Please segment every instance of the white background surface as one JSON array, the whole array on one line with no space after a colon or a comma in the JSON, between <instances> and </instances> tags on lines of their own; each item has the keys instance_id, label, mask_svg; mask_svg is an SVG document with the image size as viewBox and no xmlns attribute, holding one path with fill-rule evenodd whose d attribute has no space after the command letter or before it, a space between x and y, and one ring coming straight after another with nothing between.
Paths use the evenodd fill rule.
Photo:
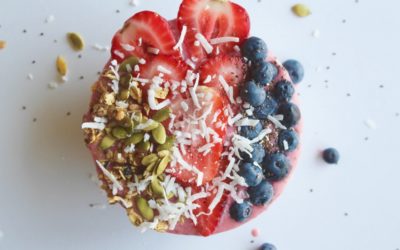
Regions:
<instances>
[{"instance_id":1,"label":"white background surface","mask_svg":"<svg viewBox=\"0 0 400 250\"><path fill-rule=\"evenodd\" d=\"M253 34L264 38L277 56L282 59L295 58L303 62L306 69L306 78L299 86L305 125L302 157L293 178L281 198L262 216L236 230L208 238L201 238L152 233L140 234L131 225L120 207L108 207L104 210L89 207L90 203L105 203L106 199L89 177L94 170L89 154L84 145L80 128L81 115L86 111L90 93L89 88L108 57L108 53L96 51L90 47L95 43L108 45L115 30L134 12L144 9L155 9L167 18L174 18L177 12L179 1L160 0L142 1L138 7L129 6L128 0L114 0L24 1L0 0L0 38L8 42L6 49L0 51L0 121L1 136L0 151L0 229L3 235L0 239L0 250L109 250L194 250L207 249L252 250L265 241L273 242L281 250L355 250L395 250L400 248L400 166L397 160L400 147L400 116L395 114L400 112L400 84L399 80L400 34L399 1L393 0L342 0L328 1L304 0L312 9L313 15L302 20L291 15L290 8L296 1L286 0L239 1L248 9L251 16ZM56 79L54 62L57 54L63 54L70 63L70 81L54 90L48 89L47 84ZM70 31L81 32L88 45L80 58L66 45L65 34ZM339 166L328 166L321 162L317 153L326 146L334 146L340 150L342 157ZM252 238L249 231L257 226L261 231L260 237ZM375 121L377 129L368 128L363 122L368 119ZM321 34L319 40L310 35L314 29L319 29ZM55 15L54 23L45 23L46 16ZM34 74L34 80L27 80L28 73Z\"/></svg>"}]
</instances>

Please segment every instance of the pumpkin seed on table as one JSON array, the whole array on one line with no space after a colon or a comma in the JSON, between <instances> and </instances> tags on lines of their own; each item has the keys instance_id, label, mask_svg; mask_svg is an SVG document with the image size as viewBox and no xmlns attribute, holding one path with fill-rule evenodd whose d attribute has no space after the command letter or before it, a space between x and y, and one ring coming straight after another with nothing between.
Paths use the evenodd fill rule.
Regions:
<instances>
[{"instance_id":1,"label":"pumpkin seed on table","mask_svg":"<svg viewBox=\"0 0 400 250\"><path fill-rule=\"evenodd\" d=\"M167 108L164 108L158 111L153 115L152 119L156 121L161 123L162 122L168 119L169 119L170 115L172 111L170 107L165 107Z\"/></svg>"},{"instance_id":2,"label":"pumpkin seed on table","mask_svg":"<svg viewBox=\"0 0 400 250\"><path fill-rule=\"evenodd\" d=\"M292 7L292 11L299 17L305 17L311 15L311 11L310 10L306 5L302 4L297 4L293 6Z\"/></svg>"},{"instance_id":3,"label":"pumpkin seed on table","mask_svg":"<svg viewBox=\"0 0 400 250\"><path fill-rule=\"evenodd\" d=\"M159 126L151 131L153 139L159 144L164 144L166 141L166 137L167 137L165 128L164 127L160 122Z\"/></svg>"},{"instance_id":4,"label":"pumpkin seed on table","mask_svg":"<svg viewBox=\"0 0 400 250\"><path fill-rule=\"evenodd\" d=\"M7 44L6 41L2 40L0 40L0 49L4 49L5 48Z\"/></svg>"},{"instance_id":5,"label":"pumpkin seed on table","mask_svg":"<svg viewBox=\"0 0 400 250\"><path fill-rule=\"evenodd\" d=\"M147 200L141 197L138 197L136 203L138 209L140 213L143 217L145 220L150 221L154 218L154 212L152 208L149 205Z\"/></svg>"},{"instance_id":6,"label":"pumpkin seed on table","mask_svg":"<svg viewBox=\"0 0 400 250\"><path fill-rule=\"evenodd\" d=\"M61 55L57 57L56 61L56 65L58 73L62 76L65 76L67 73L68 69L68 65L66 59L62 56Z\"/></svg>"},{"instance_id":7,"label":"pumpkin seed on table","mask_svg":"<svg viewBox=\"0 0 400 250\"><path fill-rule=\"evenodd\" d=\"M153 154L155 153L151 154L150 154L142 158L142 162L141 160L142 165L147 166L152 163L157 161L159 159L157 155L158 154Z\"/></svg>"},{"instance_id":8,"label":"pumpkin seed on table","mask_svg":"<svg viewBox=\"0 0 400 250\"><path fill-rule=\"evenodd\" d=\"M131 134L131 138L130 136L126 141L126 144L129 145L133 144L135 145L142 141L144 137L144 133L136 133L132 135Z\"/></svg>"},{"instance_id":9,"label":"pumpkin seed on table","mask_svg":"<svg viewBox=\"0 0 400 250\"><path fill-rule=\"evenodd\" d=\"M69 42L71 46L74 50L79 51L83 50L84 46L84 40L80 34L73 32L69 32L71 33L67 33L67 37Z\"/></svg>"},{"instance_id":10,"label":"pumpkin seed on table","mask_svg":"<svg viewBox=\"0 0 400 250\"><path fill-rule=\"evenodd\" d=\"M104 150L109 148L114 145L114 144L116 140L112 137L107 135L108 136L103 137L103 138L100 144L100 148Z\"/></svg>"},{"instance_id":11,"label":"pumpkin seed on table","mask_svg":"<svg viewBox=\"0 0 400 250\"><path fill-rule=\"evenodd\" d=\"M156 175L158 176L164 173L165 170L168 165L168 164L170 160L169 156L165 156L167 157L162 158L156 170Z\"/></svg>"},{"instance_id":12,"label":"pumpkin seed on table","mask_svg":"<svg viewBox=\"0 0 400 250\"><path fill-rule=\"evenodd\" d=\"M112 134L115 138L120 139L124 139L128 137L128 133L127 132L124 128L120 127L116 127L112 129Z\"/></svg>"}]
</instances>

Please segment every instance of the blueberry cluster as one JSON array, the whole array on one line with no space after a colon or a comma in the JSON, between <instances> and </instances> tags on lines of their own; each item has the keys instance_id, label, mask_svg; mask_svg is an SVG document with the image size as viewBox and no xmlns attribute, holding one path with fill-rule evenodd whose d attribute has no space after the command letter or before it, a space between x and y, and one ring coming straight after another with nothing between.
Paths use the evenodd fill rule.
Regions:
<instances>
[{"instance_id":1,"label":"blueberry cluster","mask_svg":"<svg viewBox=\"0 0 400 250\"><path fill-rule=\"evenodd\" d=\"M241 90L241 98L252 106L253 110L253 115L249 118L261 120L256 126L244 126L240 128L240 134L244 137L251 140L257 137L264 128L267 120L269 120L276 115L281 115L280 123L282 123L277 140L277 148L276 152L271 152L264 147L261 143L256 143L252 145L253 150L250 155L246 152L240 152L241 161L238 174L244 178L248 186L247 191L250 198L242 203L234 203L230 208L230 214L233 219L239 222L246 220L251 214L252 210L252 206L261 206L270 202L273 198L274 192L272 182L281 180L286 177L289 172L291 166L286 154L296 149L298 145L298 137L293 127L297 124L301 117L300 110L295 104L290 102L293 96L295 91L292 83L286 80L274 81L278 74L278 67L266 60L268 53L267 45L262 39L255 37L251 37L242 46L242 55L250 61L250 70L249 77ZM302 68L294 66L290 62L288 67L292 67L292 71L288 71L291 76L297 77L296 81L301 80L305 71L298 72L297 70ZM286 128L282 130L282 125Z\"/></svg>"}]
</instances>

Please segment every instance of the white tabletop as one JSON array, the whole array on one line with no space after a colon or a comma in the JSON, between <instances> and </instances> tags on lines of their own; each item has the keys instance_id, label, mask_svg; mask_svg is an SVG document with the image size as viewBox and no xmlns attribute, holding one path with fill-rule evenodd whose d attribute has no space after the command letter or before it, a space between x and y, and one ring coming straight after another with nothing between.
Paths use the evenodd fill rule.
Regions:
<instances>
[{"instance_id":1,"label":"white tabletop","mask_svg":"<svg viewBox=\"0 0 400 250\"><path fill-rule=\"evenodd\" d=\"M0 40L7 40L7 47L0 51L0 69L1 83L0 98L1 130L0 157L0 250L106 250L110 249L127 250L188 250L212 249L251 250L266 241L274 243L281 250L307 249L312 250L395 250L400 248L400 166L397 159L400 147L400 84L399 80L400 36L399 0L341 0L329 1L303 0L312 9L312 15L302 19L295 17L289 10L294 0L256 0L240 1L249 11L252 21L252 34L263 37L277 56L282 59L295 58L303 62L306 69L306 79L299 85L305 126L302 140L303 150L298 169L281 198L262 216L236 230L207 238L179 236L149 232L142 234L133 228L120 207L107 206L101 210L107 199L88 175L95 172L89 153L85 148L80 128L81 116L86 110L90 94L89 87L108 58L108 53L94 50L92 44L108 45L115 30L134 12L145 9L153 9L168 18L175 18L179 0L140 1L137 7L129 6L129 0L76 0L62 1L40 0L0 0ZM70 63L70 80L56 89L50 90L47 85L57 79L54 62L58 54L64 55ZM342 157L339 166L328 166L319 159L319 150L332 145L339 149ZM65 33L71 31L80 32L89 46L80 54L71 50L65 40ZM260 228L260 237L254 238L249 234L252 228ZM320 38L312 36L313 30L319 30ZM44 22L51 15L55 16L52 22ZM26 78L32 73L33 81Z\"/></svg>"}]
</instances>

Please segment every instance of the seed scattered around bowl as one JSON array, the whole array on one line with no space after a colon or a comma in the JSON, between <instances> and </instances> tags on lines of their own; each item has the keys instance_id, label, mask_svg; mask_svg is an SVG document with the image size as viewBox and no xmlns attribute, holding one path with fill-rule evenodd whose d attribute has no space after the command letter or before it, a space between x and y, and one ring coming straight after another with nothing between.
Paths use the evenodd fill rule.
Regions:
<instances>
[{"instance_id":1,"label":"seed scattered around bowl","mask_svg":"<svg viewBox=\"0 0 400 250\"><path fill-rule=\"evenodd\" d=\"M36 122L37 120L37 118L33 118L33 122Z\"/></svg>"},{"instance_id":2,"label":"seed scattered around bowl","mask_svg":"<svg viewBox=\"0 0 400 250\"><path fill-rule=\"evenodd\" d=\"M71 115L71 112L67 112L66 115L69 116Z\"/></svg>"},{"instance_id":3,"label":"seed scattered around bowl","mask_svg":"<svg viewBox=\"0 0 400 250\"><path fill-rule=\"evenodd\" d=\"M6 41L2 40L0 40L0 49L4 49L5 48L7 44Z\"/></svg>"},{"instance_id":4,"label":"seed scattered around bowl","mask_svg":"<svg viewBox=\"0 0 400 250\"><path fill-rule=\"evenodd\" d=\"M56 60L56 65L58 73L62 76L65 76L66 75L68 70L68 66L66 61L64 57L62 56L58 56Z\"/></svg>"},{"instance_id":5,"label":"seed scattered around bowl","mask_svg":"<svg viewBox=\"0 0 400 250\"><path fill-rule=\"evenodd\" d=\"M44 33L42 32L38 35L43 36L44 36Z\"/></svg>"},{"instance_id":6,"label":"seed scattered around bowl","mask_svg":"<svg viewBox=\"0 0 400 250\"><path fill-rule=\"evenodd\" d=\"M24 28L22 32L24 33L27 33L27 30L25 29Z\"/></svg>"},{"instance_id":7,"label":"seed scattered around bowl","mask_svg":"<svg viewBox=\"0 0 400 250\"><path fill-rule=\"evenodd\" d=\"M302 4L297 4L293 6L292 5L292 9L293 13L299 17L305 17L311 15L311 11L310 10L306 5Z\"/></svg>"},{"instance_id":8,"label":"seed scattered around bowl","mask_svg":"<svg viewBox=\"0 0 400 250\"><path fill-rule=\"evenodd\" d=\"M69 42L70 45L74 50L79 51L83 50L85 43L84 45L84 40L82 36L80 34L73 32L69 32L71 33L67 33L67 38Z\"/></svg>"},{"instance_id":9,"label":"seed scattered around bowl","mask_svg":"<svg viewBox=\"0 0 400 250\"><path fill-rule=\"evenodd\" d=\"M22 106L22 110L26 110L26 106Z\"/></svg>"}]
</instances>

